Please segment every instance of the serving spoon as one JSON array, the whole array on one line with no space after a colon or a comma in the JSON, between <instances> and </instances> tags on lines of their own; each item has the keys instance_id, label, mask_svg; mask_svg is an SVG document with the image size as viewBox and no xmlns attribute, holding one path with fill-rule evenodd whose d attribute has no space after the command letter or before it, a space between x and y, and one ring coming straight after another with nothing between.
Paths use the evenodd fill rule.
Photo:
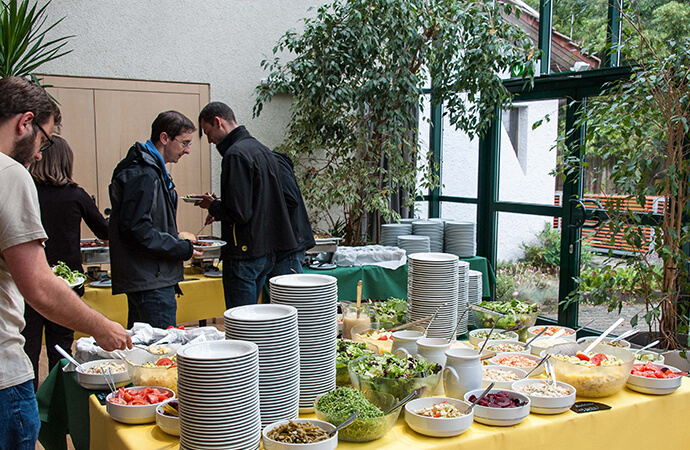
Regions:
<instances>
[{"instance_id":1,"label":"serving spoon","mask_svg":"<svg viewBox=\"0 0 690 450\"><path fill-rule=\"evenodd\" d=\"M356 420L361 411L357 410L340 424L333 430L329 432L328 433L328 437L332 437L340 430L346 427Z\"/></svg>"},{"instance_id":2,"label":"serving spoon","mask_svg":"<svg viewBox=\"0 0 690 450\"><path fill-rule=\"evenodd\" d=\"M385 412L384 415L388 415L389 413L402 406L416 397L420 392L423 388L418 388L413 391L392 407Z\"/></svg>"},{"instance_id":3,"label":"serving spoon","mask_svg":"<svg viewBox=\"0 0 690 450\"><path fill-rule=\"evenodd\" d=\"M606 330L589 345L582 353L587 354L594 348L601 343L603 339L615 329L619 325L624 322L624 318L620 318L615 322Z\"/></svg>"},{"instance_id":4,"label":"serving spoon","mask_svg":"<svg viewBox=\"0 0 690 450\"><path fill-rule=\"evenodd\" d=\"M637 329L631 329L610 341L611 343L619 341L632 336L638 333L640 331Z\"/></svg>"},{"instance_id":5,"label":"serving spoon","mask_svg":"<svg viewBox=\"0 0 690 450\"><path fill-rule=\"evenodd\" d=\"M465 415L469 414L472 410L475 405L489 393L491 389L495 386L495 382L491 382L487 388L469 405L463 413Z\"/></svg>"},{"instance_id":6,"label":"serving spoon","mask_svg":"<svg viewBox=\"0 0 690 450\"><path fill-rule=\"evenodd\" d=\"M659 340L655 340L649 344L639 349L634 352L636 354L642 351L652 347L656 345L661 341Z\"/></svg>"},{"instance_id":7,"label":"serving spoon","mask_svg":"<svg viewBox=\"0 0 690 450\"><path fill-rule=\"evenodd\" d=\"M499 320L505 316L505 314L501 314L500 316L495 319L492 327L486 338L483 343L481 349L479 350L479 354L481 355L492 334L496 327Z\"/></svg>"},{"instance_id":8,"label":"serving spoon","mask_svg":"<svg viewBox=\"0 0 690 450\"><path fill-rule=\"evenodd\" d=\"M547 331L547 327L545 325L544 328L536 335L525 343L528 345L536 339L542 335Z\"/></svg>"},{"instance_id":9,"label":"serving spoon","mask_svg":"<svg viewBox=\"0 0 690 450\"><path fill-rule=\"evenodd\" d=\"M78 362L61 347L57 344L56 343L55 348L63 357L64 357L74 365L82 371L86 371L86 368Z\"/></svg>"},{"instance_id":10,"label":"serving spoon","mask_svg":"<svg viewBox=\"0 0 690 450\"><path fill-rule=\"evenodd\" d=\"M544 363L550 358L551 354L546 354L539 362L539 363L530 370L523 378L528 378L531 373L537 368L539 367Z\"/></svg>"}]
</instances>

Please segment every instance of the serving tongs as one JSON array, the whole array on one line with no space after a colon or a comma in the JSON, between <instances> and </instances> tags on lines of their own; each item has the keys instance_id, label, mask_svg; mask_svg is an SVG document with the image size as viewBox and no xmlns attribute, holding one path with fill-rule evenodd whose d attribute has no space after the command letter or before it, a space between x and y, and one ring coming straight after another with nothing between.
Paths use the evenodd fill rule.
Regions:
<instances>
[{"instance_id":1,"label":"serving tongs","mask_svg":"<svg viewBox=\"0 0 690 450\"><path fill-rule=\"evenodd\" d=\"M104 379L106 380L106 384L107 384L111 391L114 395L117 391L116 384L115 384L113 375L110 367L108 367L107 376L104 372Z\"/></svg>"}]
</instances>

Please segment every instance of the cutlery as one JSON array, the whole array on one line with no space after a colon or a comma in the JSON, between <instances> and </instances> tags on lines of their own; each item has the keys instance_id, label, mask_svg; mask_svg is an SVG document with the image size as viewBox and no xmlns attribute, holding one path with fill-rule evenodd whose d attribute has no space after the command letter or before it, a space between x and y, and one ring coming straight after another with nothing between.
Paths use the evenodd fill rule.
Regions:
<instances>
[{"instance_id":1,"label":"cutlery","mask_svg":"<svg viewBox=\"0 0 690 450\"><path fill-rule=\"evenodd\" d=\"M430 327L441 308L446 306L449 305L449 302L446 302L438 307L435 312L432 316L424 332L424 336L426 337L428 332L429 327Z\"/></svg>"},{"instance_id":2,"label":"cutlery","mask_svg":"<svg viewBox=\"0 0 690 450\"><path fill-rule=\"evenodd\" d=\"M114 381L110 367L108 367L108 369L107 376L104 376L105 379L107 384L111 391L111 393L115 394L116 392L116 385Z\"/></svg>"},{"instance_id":3,"label":"cutlery","mask_svg":"<svg viewBox=\"0 0 690 450\"><path fill-rule=\"evenodd\" d=\"M488 394L491 389L495 386L495 382L491 382L491 384L469 405L463 413L465 415L469 414L472 410L475 405Z\"/></svg>"},{"instance_id":4,"label":"cutlery","mask_svg":"<svg viewBox=\"0 0 690 450\"><path fill-rule=\"evenodd\" d=\"M486 338L483 343L480 350L478 351L480 355L483 351L497 325L498 321L505 316L505 314L501 314L500 316L495 319L492 327Z\"/></svg>"},{"instance_id":5,"label":"cutlery","mask_svg":"<svg viewBox=\"0 0 690 450\"><path fill-rule=\"evenodd\" d=\"M402 406L408 402L416 397L423 389L424 388L419 388L417 389L416 389L405 397L399 402L392 407L387 411L383 415L388 415L389 413Z\"/></svg>"},{"instance_id":6,"label":"cutlery","mask_svg":"<svg viewBox=\"0 0 690 450\"><path fill-rule=\"evenodd\" d=\"M637 329L631 329L610 341L611 343L619 341L632 336L638 333L640 331Z\"/></svg>"},{"instance_id":7,"label":"cutlery","mask_svg":"<svg viewBox=\"0 0 690 450\"><path fill-rule=\"evenodd\" d=\"M636 354L640 352L656 345L661 341L659 340L655 340L649 344L639 349L634 352Z\"/></svg>"},{"instance_id":8,"label":"cutlery","mask_svg":"<svg viewBox=\"0 0 690 450\"><path fill-rule=\"evenodd\" d=\"M429 321L433 319L433 316L428 316L426 317L418 320L405 324L388 329L387 331L391 332L400 330L405 329L418 324Z\"/></svg>"},{"instance_id":9,"label":"cutlery","mask_svg":"<svg viewBox=\"0 0 690 450\"><path fill-rule=\"evenodd\" d=\"M620 318L615 322L589 345L582 353L588 354L595 347L609 334L617 327L624 322L624 318Z\"/></svg>"},{"instance_id":10,"label":"cutlery","mask_svg":"<svg viewBox=\"0 0 690 450\"><path fill-rule=\"evenodd\" d=\"M536 369L539 367L549 359L551 355L549 353L542 358L536 366L535 366L528 372L527 373L524 378L528 378L531 373Z\"/></svg>"},{"instance_id":11,"label":"cutlery","mask_svg":"<svg viewBox=\"0 0 690 450\"><path fill-rule=\"evenodd\" d=\"M546 332L547 328L546 325L539 333L525 343L528 345L536 339Z\"/></svg>"},{"instance_id":12,"label":"cutlery","mask_svg":"<svg viewBox=\"0 0 690 450\"><path fill-rule=\"evenodd\" d=\"M70 362L81 370L85 372L86 368L78 362L68 353L61 347L57 344L56 343L55 348L63 357L64 357L70 361Z\"/></svg>"},{"instance_id":13,"label":"cutlery","mask_svg":"<svg viewBox=\"0 0 690 450\"><path fill-rule=\"evenodd\" d=\"M582 326L576 330L575 329L575 334L577 334L577 333L593 323L596 319L592 319L584 325Z\"/></svg>"},{"instance_id":14,"label":"cutlery","mask_svg":"<svg viewBox=\"0 0 690 450\"><path fill-rule=\"evenodd\" d=\"M449 339L449 341L457 340L457 331L466 313L467 314L468 313L470 309L468 307L463 313L459 319L456 326L451 335Z\"/></svg>"},{"instance_id":15,"label":"cutlery","mask_svg":"<svg viewBox=\"0 0 690 450\"><path fill-rule=\"evenodd\" d=\"M361 411L357 410L344 421L333 430L328 433L329 437L333 437L337 432L343 428L344 428L349 425L356 420L360 412Z\"/></svg>"}]
</instances>

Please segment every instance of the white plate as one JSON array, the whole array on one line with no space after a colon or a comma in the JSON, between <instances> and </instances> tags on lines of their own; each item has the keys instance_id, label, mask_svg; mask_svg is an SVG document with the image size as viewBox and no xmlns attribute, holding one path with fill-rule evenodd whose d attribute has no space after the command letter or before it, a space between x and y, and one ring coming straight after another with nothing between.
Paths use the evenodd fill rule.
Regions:
<instances>
[{"instance_id":1,"label":"white plate","mask_svg":"<svg viewBox=\"0 0 690 450\"><path fill-rule=\"evenodd\" d=\"M187 203L194 203L198 202L202 200L202 198L194 197L190 198L185 196L186 197L181 197L182 200Z\"/></svg>"},{"instance_id":2,"label":"white plate","mask_svg":"<svg viewBox=\"0 0 690 450\"><path fill-rule=\"evenodd\" d=\"M296 288L300 289L307 288L309 289L319 287L325 287L335 285L337 285L337 279L334 277L325 275L309 274L294 274L290 275L285 275L274 277L269 280L270 284L279 287L284 287L288 290Z\"/></svg>"},{"instance_id":3,"label":"white plate","mask_svg":"<svg viewBox=\"0 0 690 450\"><path fill-rule=\"evenodd\" d=\"M287 305L265 304L256 304L237 307L225 311L224 315L227 319L242 322L272 322L286 320L290 317L297 315L297 311L294 307Z\"/></svg>"},{"instance_id":4,"label":"white plate","mask_svg":"<svg viewBox=\"0 0 690 450\"><path fill-rule=\"evenodd\" d=\"M193 245L194 249L201 251L208 250L214 250L226 245L227 244L225 241L219 240L212 240L200 239L196 242L209 243L212 245L199 245L195 244Z\"/></svg>"},{"instance_id":5,"label":"white plate","mask_svg":"<svg viewBox=\"0 0 690 450\"><path fill-rule=\"evenodd\" d=\"M246 341L221 340L223 341L215 341L203 342L189 345L183 348L178 351L178 356L183 358L201 362L218 360L222 361L235 360L241 357L256 353L258 354L258 347L253 343Z\"/></svg>"},{"instance_id":6,"label":"white plate","mask_svg":"<svg viewBox=\"0 0 690 450\"><path fill-rule=\"evenodd\" d=\"M72 288L78 287L84 283L86 279L84 276L79 276L81 277L77 277L75 281L72 283L68 283L69 287Z\"/></svg>"}]
</instances>

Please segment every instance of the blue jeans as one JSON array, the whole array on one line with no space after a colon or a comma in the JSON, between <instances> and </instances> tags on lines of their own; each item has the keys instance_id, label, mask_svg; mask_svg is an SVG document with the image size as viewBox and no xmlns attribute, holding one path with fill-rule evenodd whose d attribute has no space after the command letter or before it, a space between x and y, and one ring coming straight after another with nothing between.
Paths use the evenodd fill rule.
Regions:
<instances>
[{"instance_id":1,"label":"blue jeans","mask_svg":"<svg viewBox=\"0 0 690 450\"><path fill-rule=\"evenodd\" d=\"M299 251L293 253L277 256L274 267L268 278L269 279L275 276L298 273L297 274L303 273L302 264L305 258L305 251Z\"/></svg>"},{"instance_id":2,"label":"blue jeans","mask_svg":"<svg viewBox=\"0 0 690 450\"><path fill-rule=\"evenodd\" d=\"M270 254L251 260L231 260L227 259L223 261L223 283L226 308L230 309L234 307L252 304L256 304L268 274L271 273L275 263L275 254Z\"/></svg>"},{"instance_id":3,"label":"blue jeans","mask_svg":"<svg viewBox=\"0 0 690 450\"><path fill-rule=\"evenodd\" d=\"M40 422L36 400L33 387L33 381L29 380L19 385L0 390L0 426L0 448L4 450L16 449L21 450L35 450L40 428Z\"/></svg>"},{"instance_id":4,"label":"blue jeans","mask_svg":"<svg viewBox=\"0 0 690 450\"><path fill-rule=\"evenodd\" d=\"M165 329L170 326L176 326L177 321L176 319L177 301L175 297L175 286L168 287L151 290L134 292L127 294L129 310L128 315L128 329L132 328L134 322L142 322L147 323L154 327Z\"/></svg>"}]
</instances>

